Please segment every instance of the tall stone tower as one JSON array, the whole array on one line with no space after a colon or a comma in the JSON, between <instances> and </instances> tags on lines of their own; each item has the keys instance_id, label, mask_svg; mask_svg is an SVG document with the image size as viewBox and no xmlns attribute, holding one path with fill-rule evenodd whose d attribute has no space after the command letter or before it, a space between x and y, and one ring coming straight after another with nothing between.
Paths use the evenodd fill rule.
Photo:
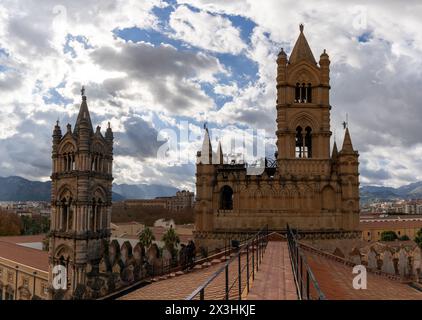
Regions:
<instances>
[{"instance_id":1,"label":"tall stone tower","mask_svg":"<svg viewBox=\"0 0 422 320\"><path fill-rule=\"evenodd\" d=\"M98 264L102 255L103 241L108 241L110 236L112 188L113 134L109 124L104 137L102 134L99 125L94 133L87 104L87 99L82 88L82 101L74 129L68 123L66 132L63 136L58 121L54 128L53 135L52 157L51 222L49 242L49 271L50 283L55 284L54 279L57 275L54 267L60 265L66 269L66 285L59 290L52 285L52 298L66 299L74 297L78 288L82 290L87 284L89 276L98 272Z\"/></svg>"},{"instance_id":2,"label":"tall stone tower","mask_svg":"<svg viewBox=\"0 0 422 320\"><path fill-rule=\"evenodd\" d=\"M292 159L330 159L330 111L329 92L330 88L329 79L329 69L330 61L328 56L325 52L320 56L319 67L305 37L303 31L303 25L301 25L298 39L288 60L285 52L281 49L277 61L277 133L278 162L280 167L288 167Z\"/></svg>"},{"instance_id":3,"label":"tall stone tower","mask_svg":"<svg viewBox=\"0 0 422 320\"><path fill-rule=\"evenodd\" d=\"M335 143L330 154L330 88L330 60L325 50L320 56L319 62L316 61L304 33L304 27L300 24L300 33L289 58L282 48L277 58L276 97L277 148L276 159L265 159L265 169L262 173L255 175L248 173L246 164L233 162L223 163L221 144L213 154L209 131L205 130L204 143L197 156L196 186L197 192L195 208L196 227L195 236L198 245L210 249L224 246L228 238L237 238L248 233L252 234L264 226L276 231L284 231L287 224L296 229L305 237L324 238L348 238L359 237L359 171L358 152L353 149L349 129L345 128L344 144L339 152Z\"/></svg>"}]
</instances>

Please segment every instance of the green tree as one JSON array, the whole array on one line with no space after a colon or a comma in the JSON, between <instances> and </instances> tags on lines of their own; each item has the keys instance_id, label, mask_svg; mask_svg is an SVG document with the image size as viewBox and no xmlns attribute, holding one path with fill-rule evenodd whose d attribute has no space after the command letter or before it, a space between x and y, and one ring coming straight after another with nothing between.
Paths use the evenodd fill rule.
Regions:
<instances>
[{"instance_id":1,"label":"green tree","mask_svg":"<svg viewBox=\"0 0 422 320\"><path fill-rule=\"evenodd\" d=\"M406 235L404 235L398 238L400 239L398 240L403 241L407 241L411 239Z\"/></svg>"},{"instance_id":2,"label":"green tree","mask_svg":"<svg viewBox=\"0 0 422 320\"><path fill-rule=\"evenodd\" d=\"M417 244L418 246L422 248L422 228L419 230L418 231L414 240Z\"/></svg>"},{"instance_id":3,"label":"green tree","mask_svg":"<svg viewBox=\"0 0 422 320\"><path fill-rule=\"evenodd\" d=\"M50 225L48 217L40 216L36 216L30 217L26 216L22 216L21 219L21 234L26 235L43 234L48 232L50 227Z\"/></svg>"},{"instance_id":4,"label":"green tree","mask_svg":"<svg viewBox=\"0 0 422 320\"><path fill-rule=\"evenodd\" d=\"M155 240L155 237L152 231L149 227L145 227L143 231L141 232L139 236L139 240L142 246L143 246L146 248L147 248L153 243L151 242Z\"/></svg>"},{"instance_id":5,"label":"green tree","mask_svg":"<svg viewBox=\"0 0 422 320\"><path fill-rule=\"evenodd\" d=\"M381 234L381 241L393 241L397 239L399 239L398 238L397 234L393 231L383 231Z\"/></svg>"},{"instance_id":6,"label":"green tree","mask_svg":"<svg viewBox=\"0 0 422 320\"><path fill-rule=\"evenodd\" d=\"M163 243L164 241L165 246L171 253L173 257L177 254L176 249L177 246L180 242L180 238L172 227L170 227L163 236L162 239Z\"/></svg>"}]
</instances>

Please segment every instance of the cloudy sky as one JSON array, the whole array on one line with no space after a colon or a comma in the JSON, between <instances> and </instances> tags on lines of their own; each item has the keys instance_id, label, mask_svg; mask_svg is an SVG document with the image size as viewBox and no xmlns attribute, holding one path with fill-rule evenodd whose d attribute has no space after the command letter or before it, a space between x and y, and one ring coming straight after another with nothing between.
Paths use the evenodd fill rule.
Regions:
<instances>
[{"instance_id":1,"label":"cloudy sky","mask_svg":"<svg viewBox=\"0 0 422 320\"><path fill-rule=\"evenodd\" d=\"M0 176L19 175L31 179L47 180L50 173L51 134L55 121L59 119L63 129L68 122L74 123L79 106L81 85L85 85L93 124L104 128L109 120L116 136L114 174L116 183L154 183L167 184L193 189L195 152L200 149L203 123L207 122L212 134L213 147L217 147L217 139L222 139L227 151L231 137L241 135L245 129L265 130L270 154L275 134L275 89L276 55L282 46L289 55L298 34L298 24L304 23L306 36L316 58L326 49L331 59L331 79L332 129L340 145L343 137L341 123L348 115L353 144L360 153L361 184L397 186L422 179L422 19L422 3L418 1L372 1L370 6L363 1L348 1L347 5L338 1L270 0L180 0L116 0L95 1L91 0L55 1L1 0L0 9ZM173 137L175 132L178 139L165 159L157 156L164 139Z\"/></svg>"}]
</instances>

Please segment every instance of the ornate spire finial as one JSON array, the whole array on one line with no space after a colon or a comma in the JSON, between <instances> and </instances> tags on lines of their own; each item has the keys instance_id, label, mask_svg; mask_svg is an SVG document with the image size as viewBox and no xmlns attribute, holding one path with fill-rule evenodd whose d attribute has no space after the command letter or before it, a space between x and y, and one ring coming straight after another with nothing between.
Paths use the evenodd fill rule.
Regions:
<instances>
[{"instance_id":1,"label":"ornate spire finial","mask_svg":"<svg viewBox=\"0 0 422 320\"><path fill-rule=\"evenodd\" d=\"M82 86L81 91L81 96L85 96L85 88L86 87Z\"/></svg>"},{"instance_id":2,"label":"ornate spire finial","mask_svg":"<svg viewBox=\"0 0 422 320\"><path fill-rule=\"evenodd\" d=\"M204 129L207 130L208 129L207 124L207 122L204 122Z\"/></svg>"},{"instance_id":3,"label":"ornate spire finial","mask_svg":"<svg viewBox=\"0 0 422 320\"><path fill-rule=\"evenodd\" d=\"M305 26L301 23L299 26L301 34L302 32L303 34L304 27Z\"/></svg>"},{"instance_id":4,"label":"ornate spire finial","mask_svg":"<svg viewBox=\"0 0 422 320\"><path fill-rule=\"evenodd\" d=\"M342 124L344 129L348 128L348 115L346 112L346 121L342 121L344 122Z\"/></svg>"}]
</instances>

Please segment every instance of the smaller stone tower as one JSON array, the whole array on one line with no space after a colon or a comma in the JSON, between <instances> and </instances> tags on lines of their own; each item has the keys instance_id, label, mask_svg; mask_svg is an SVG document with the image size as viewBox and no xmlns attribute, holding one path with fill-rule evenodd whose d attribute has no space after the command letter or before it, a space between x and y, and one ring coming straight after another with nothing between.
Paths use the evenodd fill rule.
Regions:
<instances>
[{"instance_id":1,"label":"smaller stone tower","mask_svg":"<svg viewBox=\"0 0 422 320\"><path fill-rule=\"evenodd\" d=\"M63 136L58 121L54 127L53 136L52 156L51 223L49 238L49 273L51 288L51 299L69 299L84 291L90 276L94 276L98 271L98 264L102 256L103 241L109 242L110 232L112 190L113 133L109 125L103 137L99 125L94 133L84 90L82 89L82 101L74 129L68 123L66 132ZM55 288L56 266L65 267L66 285L59 289Z\"/></svg>"}]
</instances>

